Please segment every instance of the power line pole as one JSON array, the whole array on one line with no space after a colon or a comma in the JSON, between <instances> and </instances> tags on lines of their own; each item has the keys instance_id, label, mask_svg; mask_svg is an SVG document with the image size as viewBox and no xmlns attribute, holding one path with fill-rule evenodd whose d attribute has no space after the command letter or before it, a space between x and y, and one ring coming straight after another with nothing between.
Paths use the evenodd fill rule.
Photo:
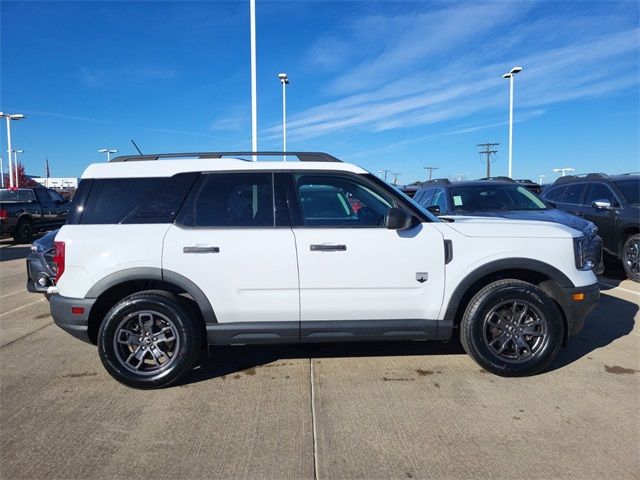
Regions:
<instances>
[{"instance_id":1,"label":"power line pole","mask_svg":"<svg viewBox=\"0 0 640 480\"><path fill-rule=\"evenodd\" d=\"M481 147L486 148L478 153L486 155L486 176L487 178L491 177L490 167L491 161L491 155L497 153L497 150L491 150L491 146L492 147L500 145L499 143L487 143L483 144L478 144L475 146Z\"/></svg>"},{"instance_id":2,"label":"power line pole","mask_svg":"<svg viewBox=\"0 0 640 480\"><path fill-rule=\"evenodd\" d=\"M429 176L428 180L432 180L432 171L435 170L439 169L439 167L437 167L423 166L424 169L429 171Z\"/></svg>"}]
</instances>

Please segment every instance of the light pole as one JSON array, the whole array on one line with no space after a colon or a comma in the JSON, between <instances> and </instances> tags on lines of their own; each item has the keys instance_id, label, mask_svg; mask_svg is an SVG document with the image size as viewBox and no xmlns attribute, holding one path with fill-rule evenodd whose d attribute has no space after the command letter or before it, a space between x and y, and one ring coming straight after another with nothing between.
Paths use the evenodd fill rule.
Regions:
<instances>
[{"instance_id":1,"label":"light pole","mask_svg":"<svg viewBox=\"0 0 640 480\"><path fill-rule=\"evenodd\" d=\"M462 181L464 174L462 173L458 173L457 176L457 180L458 182Z\"/></svg>"},{"instance_id":2,"label":"light pole","mask_svg":"<svg viewBox=\"0 0 640 480\"><path fill-rule=\"evenodd\" d=\"M563 168L557 168L553 169L554 172L559 173L560 173L563 178L566 174L566 173L575 171L575 169L567 167Z\"/></svg>"},{"instance_id":3,"label":"light pole","mask_svg":"<svg viewBox=\"0 0 640 480\"><path fill-rule=\"evenodd\" d=\"M547 177L545 176L547 175L542 174L540 175L539 176L539 185L542 185L543 178Z\"/></svg>"},{"instance_id":4,"label":"light pole","mask_svg":"<svg viewBox=\"0 0 640 480\"><path fill-rule=\"evenodd\" d=\"M510 72L503 75L503 78L508 78L510 81L510 95L509 118L509 153L508 176L512 179L512 145L513 123L513 107L514 85L514 78L516 74L522 71L522 67L517 66L512 68Z\"/></svg>"},{"instance_id":5,"label":"light pole","mask_svg":"<svg viewBox=\"0 0 640 480\"><path fill-rule=\"evenodd\" d=\"M9 114L4 112L0 112L0 118L6 118L7 128L7 151L9 159L9 183L11 188L14 187L13 177L12 158L11 133L11 120L21 120L26 117L22 114Z\"/></svg>"},{"instance_id":6,"label":"light pole","mask_svg":"<svg viewBox=\"0 0 640 480\"><path fill-rule=\"evenodd\" d=\"M110 154L113 153L118 153L118 150L116 149L104 148L98 150L98 153L106 153L107 158L107 162L110 162Z\"/></svg>"},{"instance_id":7,"label":"light pole","mask_svg":"<svg viewBox=\"0 0 640 480\"><path fill-rule=\"evenodd\" d=\"M398 177L402 174L400 173L395 173L391 172L391 176L392 175L394 176L393 185L398 185Z\"/></svg>"},{"instance_id":8,"label":"light pole","mask_svg":"<svg viewBox=\"0 0 640 480\"><path fill-rule=\"evenodd\" d=\"M15 187L18 188L19 186L18 165L18 154L20 153L24 153L24 150L19 150L21 149L15 150L16 149L12 150L12 151L14 155L14 163L13 161L14 167L15 183Z\"/></svg>"},{"instance_id":9,"label":"light pole","mask_svg":"<svg viewBox=\"0 0 640 480\"><path fill-rule=\"evenodd\" d=\"M283 152L287 152L286 139L286 85L290 84L286 73L280 73L278 76L282 85L282 105L283 127ZM286 155L283 156L283 161L286 161Z\"/></svg>"},{"instance_id":10,"label":"light pole","mask_svg":"<svg viewBox=\"0 0 640 480\"><path fill-rule=\"evenodd\" d=\"M2 156L0 156L0 178L1 188L3 188L5 187L4 180L4 174L3 165L4 161Z\"/></svg>"},{"instance_id":11,"label":"light pole","mask_svg":"<svg viewBox=\"0 0 640 480\"><path fill-rule=\"evenodd\" d=\"M252 151L256 153L258 149L257 132L257 91L256 68L256 35L255 12L255 0L250 0L250 37L251 59L251 95L252 117ZM257 161L257 158L254 154L253 161Z\"/></svg>"}]
</instances>

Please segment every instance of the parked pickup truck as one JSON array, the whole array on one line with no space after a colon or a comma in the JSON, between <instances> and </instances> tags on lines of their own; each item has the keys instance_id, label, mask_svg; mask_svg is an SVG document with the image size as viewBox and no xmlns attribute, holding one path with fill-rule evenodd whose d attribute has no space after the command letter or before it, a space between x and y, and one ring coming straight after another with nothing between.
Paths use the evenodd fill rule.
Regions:
<instances>
[{"instance_id":1,"label":"parked pickup truck","mask_svg":"<svg viewBox=\"0 0 640 480\"><path fill-rule=\"evenodd\" d=\"M0 189L0 236L11 235L17 243L30 243L35 233L57 228L65 224L70 204L58 193L53 190L43 187Z\"/></svg>"}]
</instances>

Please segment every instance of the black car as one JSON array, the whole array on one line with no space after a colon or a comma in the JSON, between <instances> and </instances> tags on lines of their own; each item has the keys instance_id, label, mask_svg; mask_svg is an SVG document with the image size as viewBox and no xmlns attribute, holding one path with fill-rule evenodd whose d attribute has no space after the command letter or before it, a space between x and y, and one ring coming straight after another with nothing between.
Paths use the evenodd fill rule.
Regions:
<instances>
[{"instance_id":1,"label":"black car","mask_svg":"<svg viewBox=\"0 0 640 480\"><path fill-rule=\"evenodd\" d=\"M48 233L34 242L31 247L31 251L26 260L28 281L27 279L27 291L34 293L46 293L49 287L53 285L56 274L56 266L53 261L54 251L54 239L59 230L58 229Z\"/></svg>"},{"instance_id":2,"label":"black car","mask_svg":"<svg viewBox=\"0 0 640 480\"><path fill-rule=\"evenodd\" d=\"M602 173L593 173L589 174L561 177L545 189L541 197L559 209L579 216L596 224L603 239L603 247L606 252L622 260L623 267L628 277L636 282L640 282L640 174L626 174L610 176Z\"/></svg>"},{"instance_id":3,"label":"black car","mask_svg":"<svg viewBox=\"0 0 640 480\"><path fill-rule=\"evenodd\" d=\"M425 182L412 199L431 212L439 216L474 216L497 217L521 220L534 220L560 223L583 233L593 249L598 249L597 258L601 258L602 241L598 235L598 228L590 221L554 208L537 197L527 186L511 179L503 180L498 179L451 182L447 178ZM593 268L598 273L602 273L604 265L600 262Z\"/></svg>"},{"instance_id":4,"label":"black car","mask_svg":"<svg viewBox=\"0 0 640 480\"><path fill-rule=\"evenodd\" d=\"M17 243L31 243L34 234L52 229L58 228L66 223L70 203L57 192L51 189L39 186L37 187L0 189L0 235L11 235Z\"/></svg>"}]
</instances>

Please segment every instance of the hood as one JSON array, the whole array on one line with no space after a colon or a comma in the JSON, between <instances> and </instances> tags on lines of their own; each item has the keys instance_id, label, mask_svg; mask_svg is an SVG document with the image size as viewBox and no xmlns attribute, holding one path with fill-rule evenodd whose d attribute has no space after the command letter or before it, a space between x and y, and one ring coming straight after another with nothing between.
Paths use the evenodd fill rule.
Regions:
<instances>
[{"instance_id":1,"label":"hood","mask_svg":"<svg viewBox=\"0 0 640 480\"><path fill-rule=\"evenodd\" d=\"M571 238L580 236L580 233L569 227L558 223L529 220L509 219L494 217L460 216L443 216L453 219L453 222L440 224L453 229L465 236L474 237L515 238Z\"/></svg>"},{"instance_id":2,"label":"hood","mask_svg":"<svg viewBox=\"0 0 640 480\"><path fill-rule=\"evenodd\" d=\"M498 211L484 212L476 214L469 214L469 216L477 217L478 216L484 217L501 218L516 220L539 221L558 223L579 231L584 232L590 228L593 224L589 221L561 210L553 209L542 210Z\"/></svg>"}]
</instances>

